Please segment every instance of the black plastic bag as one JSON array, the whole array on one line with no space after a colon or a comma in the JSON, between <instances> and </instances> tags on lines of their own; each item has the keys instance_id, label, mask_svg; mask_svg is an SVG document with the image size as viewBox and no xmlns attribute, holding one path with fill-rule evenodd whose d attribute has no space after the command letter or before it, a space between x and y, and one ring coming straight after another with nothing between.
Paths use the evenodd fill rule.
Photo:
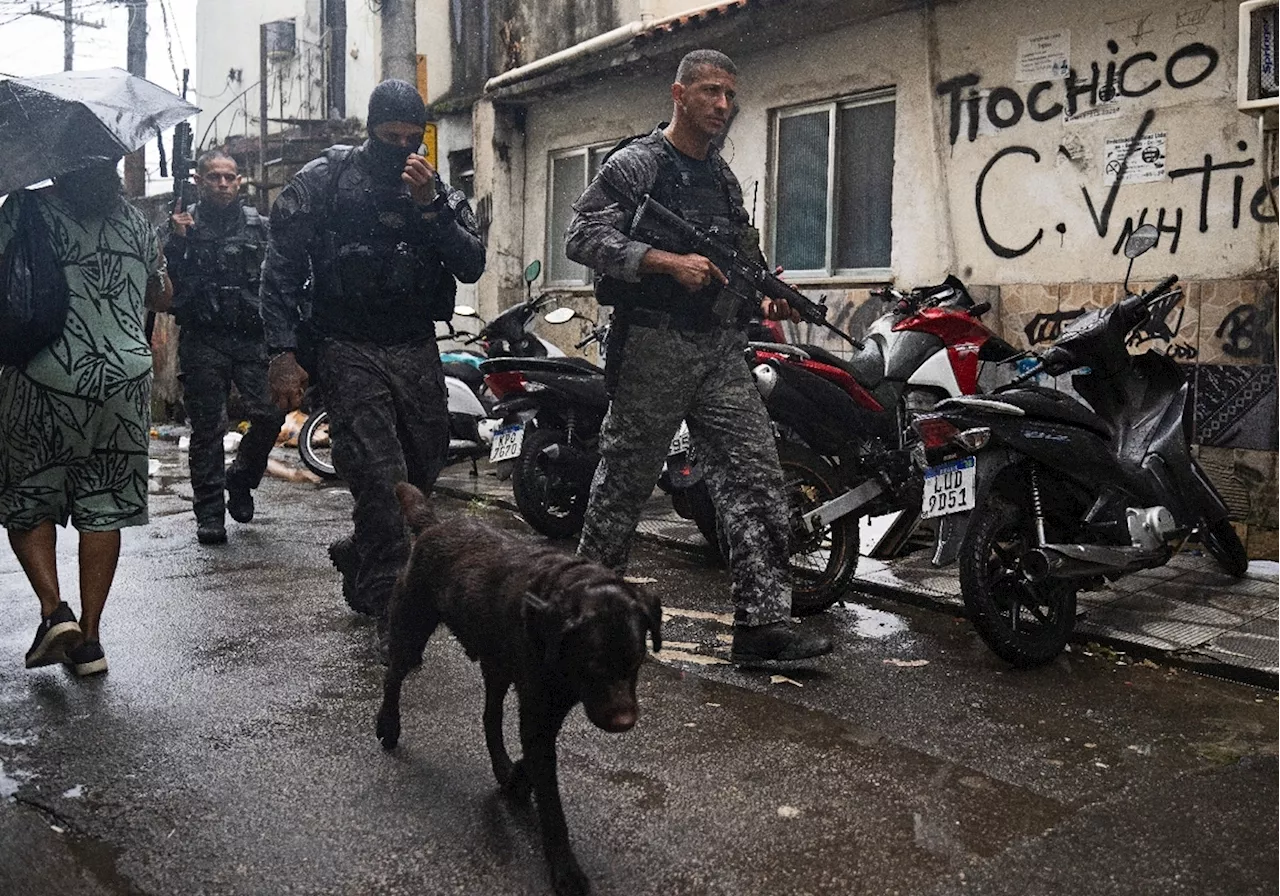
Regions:
<instances>
[{"instance_id":1,"label":"black plastic bag","mask_svg":"<svg viewBox=\"0 0 1280 896\"><path fill-rule=\"evenodd\" d=\"M0 365L24 367L39 351L53 342L63 330L69 305L69 291L64 271L54 251L50 234L34 198L24 192L11 196L9 201L20 202L16 229L13 237L4 249L3 264L0 268Z\"/></svg>"}]
</instances>

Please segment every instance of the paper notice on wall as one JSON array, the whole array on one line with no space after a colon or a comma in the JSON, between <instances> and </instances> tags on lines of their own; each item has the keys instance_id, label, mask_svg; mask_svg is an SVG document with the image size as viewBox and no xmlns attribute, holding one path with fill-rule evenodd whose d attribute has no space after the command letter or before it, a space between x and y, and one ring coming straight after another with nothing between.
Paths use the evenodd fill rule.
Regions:
<instances>
[{"instance_id":1,"label":"paper notice on wall","mask_svg":"<svg viewBox=\"0 0 1280 896\"><path fill-rule=\"evenodd\" d=\"M1069 124L1075 124L1106 120L1119 117L1123 111L1118 99L1111 100L1094 104L1082 104L1073 115L1064 105L1063 122Z\"/></svg>"},{"instance_id":2,"label":"paper notice on wall","mask_svg":"<svg viewBox=\"0 0 1280 896\"><path fill-rule=\"evenodd\" d=\"M1060 30L1053 32L1019 38L1015 77L1018 82L1032 82L1066 78L1070 68L1070 30Z\"/></svg>"},{"instance_id":3,"label":"paper notice on wall","mask_svg":"<svg viewBox=\"0 0 1280 896\"><path fill-rule=\"evenodd\" d=\"M1142 183L1163 180L1166 175L1166 133L1145 134L1137 143L1131 138L1110 138L1105 141L1105 162L1103 170L1103 182L1108 185L1113 184L1124 167L1121 184Z\"/></svg>"}]
</instances>

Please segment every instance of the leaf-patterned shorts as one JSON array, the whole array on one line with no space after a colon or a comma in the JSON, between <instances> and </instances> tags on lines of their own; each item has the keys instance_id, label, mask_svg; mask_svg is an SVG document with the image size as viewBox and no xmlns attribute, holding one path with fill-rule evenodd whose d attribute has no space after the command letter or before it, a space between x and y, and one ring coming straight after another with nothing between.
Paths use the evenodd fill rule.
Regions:
<instances>
[{"instance_id":1,"label":"leaf-patterned shorts","mask_svg":"<svg viewBox=\"0 0 1280 896\"><path fill-rule=\"evenodd\" d=\"M148 523L148 462L151 373L115 382L109 393L88 397L40 385L17 368L0 368L0 526L26 532L47 519L64 526L69 521L78 531L109 531Z\"/></svg>"}]
</instances>

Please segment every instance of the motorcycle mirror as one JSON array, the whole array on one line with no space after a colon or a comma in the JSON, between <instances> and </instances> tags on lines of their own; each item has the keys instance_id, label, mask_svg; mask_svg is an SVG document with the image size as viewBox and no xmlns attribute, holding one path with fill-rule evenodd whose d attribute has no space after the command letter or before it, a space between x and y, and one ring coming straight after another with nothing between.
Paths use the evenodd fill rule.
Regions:
<instances>
[{"instance_id":1,"label":"motorcycle mirror","mask_svg":"<svg viewBox=\"0 0 1280 896\"><path fill-rule=\"evenodd\" d=\"M1159 230L1153 225L1148 223L1140 226L1130 235L1124 246L1124 253L1126 257L1132 260L1150 249L1157 244L1159 237Z\"/></svg>"},{"instance_id":2,"label":"motorcycle mirror","mask_svg":"<svg viewBox=\"0 0 1280 896\"><path fill-rule=\"evenodd\" d=\"M471 317L478 317L478 312L474 307L466 305L456 305L454 309L454 316Z\"/></svg>"},{"instance_id":3,"label":"motorcycle mirror","mask_svg":"<svg viewBox=\"0 0 1280 896\"><path fill-rule=\"evenodd\" d=\"M530 284L539 277L541 270L541 262L536 259L528 264L524 270L523 274L523 278L526 283Z\"/></svg>"},{"instance_id":4,"label":"motorcycle mirror","mask_svg":"<svg viewBox=\"0 0 1280 896\"><path fill-rule=\"evenodd\" d=\"M565 307L561 307L551 311L544 315L544 320L552 324L562 324L572 319L577 315L574 309Z\"/></svg>"}]
</instances>

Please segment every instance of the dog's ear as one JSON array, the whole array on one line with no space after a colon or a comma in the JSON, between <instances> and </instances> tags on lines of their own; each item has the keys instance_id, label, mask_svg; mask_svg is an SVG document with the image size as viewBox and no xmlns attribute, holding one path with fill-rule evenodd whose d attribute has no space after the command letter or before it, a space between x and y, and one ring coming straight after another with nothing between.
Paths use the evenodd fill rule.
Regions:
<instances>
[{"instance_id":1,"label":"dog's ear","mask_svg":"<svg viewBox=\"0 0 1280 896\"><path fill-rule=\"evenodd\" d=\"M635 593L637 602L641 608L645 617L646 627L652 639L654 653L661 651L662 642L661 633L662 613L659 598L645 589L636 586Z\"/></svg>"},{"instance_id":2,"label":"dog's ear","mask_svg":"<svg viewBox=\"0 0 1280 896\"><path fill-rule=\"evenodd\" d=\"M523 596L522 613L527 631L534 643L540 645L544 652L544 662L548 665L554 665L557 660L564 626L560 615L552 603L539 597L529 590Z\"/></svg>"}]
</instances>

